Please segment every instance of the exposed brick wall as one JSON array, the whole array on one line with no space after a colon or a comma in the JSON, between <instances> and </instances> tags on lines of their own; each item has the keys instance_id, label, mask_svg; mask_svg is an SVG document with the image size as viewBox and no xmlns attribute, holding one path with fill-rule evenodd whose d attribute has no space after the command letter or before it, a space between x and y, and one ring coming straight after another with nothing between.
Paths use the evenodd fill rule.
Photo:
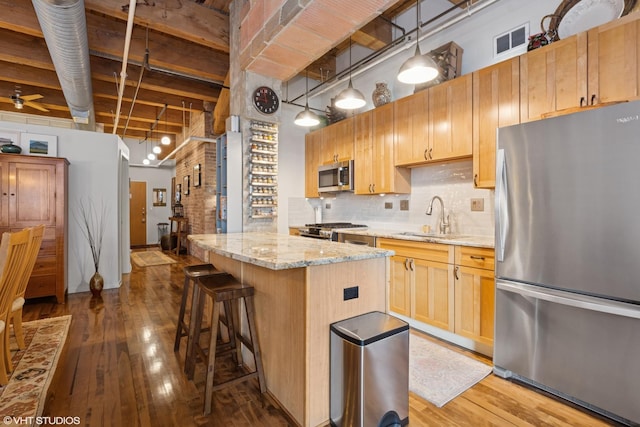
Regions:
<instances>
[{"instance_id":1,"label":"exposed brick wall","mask_svg":"<svg viewBox=\"0 0 640 427\"><path fill-rule=\"evenodd\" d=\"M200 234L215 233L216 203L216 150L215 143L193 141L176 153L176 184L183 185L183 192L181 202L184 207L184 214L189 220L189 234ZM202 112L191 121L190 134L194 136L200 136L211 137L212 121L212 114L208 112ZM194 167L200 163L201 186L194 187ZM201 259L205 256L202 251L189 245L189 253ZM190 176L189 194L184 196L185 176Z\"/></svg>"}]
</instances>

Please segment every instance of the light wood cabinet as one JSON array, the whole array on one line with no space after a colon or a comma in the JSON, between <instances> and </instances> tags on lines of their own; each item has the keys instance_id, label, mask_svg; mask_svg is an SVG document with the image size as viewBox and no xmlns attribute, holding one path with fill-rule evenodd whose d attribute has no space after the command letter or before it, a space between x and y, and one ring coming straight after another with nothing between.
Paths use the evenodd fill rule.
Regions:
<instances>
[{"instance_id":1,"label":"light wood cabinet","mask_svg":"<svg viewBox=\"0 0 640 427\"><path fill-rule=\"evenodd\" d=\"M438 161L468 157L472 156L472 127L473 117L472 112L473 106L472 75L468 74L445 82L436 86L429 88L429 150L427 154L429 161Z\"/></svg>"},{"instance_id":2,"label":"light wood cabinet","mask_svg":"<svg viewBox=\"0 0 640 427\"><path fill-rule=\"evenodd\" d=\"M640 95L640 16L636 14L630 14L622 18L600 26L588 31L587 36L588 47L587 49L588 85L587 102L594 105L613 102L632 100L637 99Z\"/></svg>"},{"instance_id":3,"label":"light wood cabinet","mask_svg":"<svg viewBox=\"0 0 640 427\"><path fill-rule=\"evenodd\" d=\"M417 166L431 162L470 157L472 153L472 126L473 118L472 87L473 83L471 75L466 75L445 82L421 92L399 100L394 103L396 115L395 136L395 145L396 153L395 162L397 166Z\"/></svg>"},{"instance_id":4,"label":"light wood cabinet","mask_svg":"<svg viewBox=\"0 0 640 427\"><path fill-rule=\"evenodd\" d=\"M489 348L493 346L495 288L494 281L494 249L411 241L396 239L379 238L376 243L378 247L395 251L395 255L391 258L389 282L389 311L414 319L421 322L472 340Z\"/></svg>"},{"instance_id":5,"label":"light wood cabinet","mask_svg":"<svg viewBox=\"0 0 640 427\"><path fill-rule=\"evenodd\" d=\"M519 70L520 58L516 57L512 59L487 67L473 73L473 162L474 186L478 188L495 188L495 164L497 131L499 127L517 124L520 122L520 91Z\"/></svg>"},{"instance_id":6,"label":"light wood cabinet","mask_svg":"<svg viewBox=\"0 0 640 427\"><path fill-rule=\"evenodd\" d=\"M584 107L638 99L640 95L640 14L630 14L619 19L527 53L521 56L521 121L526 122L556 115L575 112Z\"/></svg>"},{"instance_id":7,"label":"light wood cabinet","mask_svg":"<svg viewBox=\"0 0 640 427\"><path fill-rule=\"evenodd\" d=\"M453 268L453 247L448 245L381 238L377 242L378 247L396 251L390 263L389 310L415 319L421 322L443 329L453 331L454 325L453 311L454 307Z\"/></svg>"},{"instance_id":8,"label":"light wood cabinet","mask_svg":"<svg viewBox=\"0 0 640 427\"><path fill-rule=\"evenodd\" d=\"M395 119L394 123L395 141L395 164L400 166L405 165L414 165L423 163L428 161L429 139L429 122L428 117L429 99L429 90L423 90L415 94L402 98L394 102L394 113Z\"/></svg>"},{"instance_id":9,"label":"light wood cabinet","mask_svg":"<svg viewBox=\"0 0 640 427\"><path fill-rule=\"evenodd\" d=\"M66 289L67 178L68 174L68 160L61 158L56 158L3 154L0 160L0 232L15 231L41 224L45 225L43 240L26 292L26 298L56 296L58 303L63 302Z\"/></svg>"},{"instance_id":10,"label":"light wood cabinet","mask_svg":"<svg viewBox=\"0 0 640 427\"><path fill-rule=\"evenodd\" d=\"M350 117L328 126L319 131L322 135L322 148L320 151L320 164L329 164L341 161L350 160L354 159L354 117Z\"/></svg>"},{"instance_id":11,"label":"light wood cabinet","mask_svg":"<svg viewBox=\"0 0 640 427\"><path fill-rule=\"evenodd\" d=\"M305 141L305 197L312 198L319 197L318 189L319 185L318 178L318 166L321 164L320 159L320 152L322 148L322 131L314 131L306 134Z\"/></svg>"},{"instance_id":12,"label":"light wood cabinet","mask_svg":"<svg viewBox=\"0 0 640 427\"><path fill-rule=\"evenodd\" d=\"M394 167L394 125L393 104L390 103L356 116L354 125L355 133L354 141L355 147L354 170L355 168L354 187L355 194L410 193L410 173L408 169Z\"/></svg>"},{"instance_id":13,"label":"light wood cabinet","mask_svg":"<svg viewBox=\"0 0 640 427\"><path fill-rule=\"evenodd\" d=\"M495 291L494 270L494 249L456 246L455 251L456 266L454 271L455 285L455 333L492 347L494 336Z\"/></svg>"}]
</instances>

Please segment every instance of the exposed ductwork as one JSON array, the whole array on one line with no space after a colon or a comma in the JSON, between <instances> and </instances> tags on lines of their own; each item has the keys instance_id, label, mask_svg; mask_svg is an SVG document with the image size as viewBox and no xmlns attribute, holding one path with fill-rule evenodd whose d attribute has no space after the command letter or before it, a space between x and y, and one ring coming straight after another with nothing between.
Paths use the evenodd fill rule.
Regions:
<instances>
[{"instance_id":1,"label":"exposed ductwork","mask_svg":"<svg viewBox=\"0 0 640 427\"><path fill-rule=\"evenodd\" d=\"M84 0L32 0L44 37L73 120L81 128L87 130L95 130L95 114L93 106L93 100L90 65Z\"/></svg>"}]
</instances>

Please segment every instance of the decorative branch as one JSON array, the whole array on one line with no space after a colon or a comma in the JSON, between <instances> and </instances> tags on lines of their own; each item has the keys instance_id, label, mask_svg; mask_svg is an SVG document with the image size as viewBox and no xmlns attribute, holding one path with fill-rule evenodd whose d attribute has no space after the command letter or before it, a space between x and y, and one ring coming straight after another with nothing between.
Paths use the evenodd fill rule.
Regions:
<instances>
[{"instance_id":1,"label":"decorative branch","mask_svg":"<svg viewBox=\"0 0 640 427\"><path fill-rule=\"evenodd\" d=\"M95 208L93 201L90 198L86 203L80 200L79 206L79 212L81 217L81 221L76 218L82 232L89 244L92 254L95 270L97 273L99 268L99 264L102 246L102 242L105 229L105 219L107 215L107 208L102 202L99 211Z\"/></svg>"}]
</instances>

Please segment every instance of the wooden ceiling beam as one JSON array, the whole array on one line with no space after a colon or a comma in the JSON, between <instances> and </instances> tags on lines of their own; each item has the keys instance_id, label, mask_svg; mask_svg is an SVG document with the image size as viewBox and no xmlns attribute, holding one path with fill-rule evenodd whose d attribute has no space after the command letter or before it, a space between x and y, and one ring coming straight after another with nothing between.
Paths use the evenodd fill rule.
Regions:
<instances>
[{"instance_id":1,"label":"wooden ceiling beam","mask_svg":"<svg viewBox=\"0 0 640 427\"><path fill-rule=\"evenodd\" d=\"M200 5L193 1L177 0L155 0L147 5L138 1L135 16L135 24L152 28L158 31L227 53L230 51L229 30L229 16L213 9ZM122 0L85 0L85 10L99 13L126 21L128 17L128 12L122 8L127 3Z\"/></svg>"},{"instance_id":2,"label":"wooden ceiling beam","mask_svg":"<svg viewBox=\"0 0 640 427\"><path fill-rule=\"evenodd\" d=\"M220 93L219 99L214 108L213 113L213 133L217 135L223 134L226 130L226 120L230 113L230 89L223 88ZM225 87L230 87L230 75L228 72L224 82Z\"/></svg>"}]
</instances>

